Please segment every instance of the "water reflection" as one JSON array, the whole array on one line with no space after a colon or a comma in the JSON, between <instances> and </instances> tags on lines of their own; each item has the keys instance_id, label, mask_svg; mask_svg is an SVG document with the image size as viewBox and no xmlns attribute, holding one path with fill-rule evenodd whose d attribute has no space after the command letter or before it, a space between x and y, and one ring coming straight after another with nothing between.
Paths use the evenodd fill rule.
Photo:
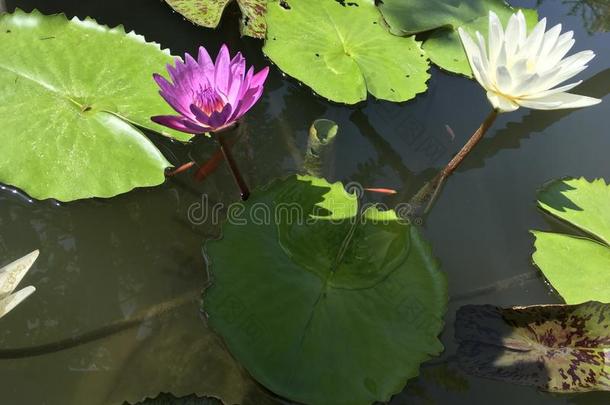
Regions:
<instances>
[{"instance_id":1,"label":"water reflection","mask_svg":"<svg viewBox=\"0 0 610 405\"><path fill-rule=\"evenodd\" d=\"M567 6L569 10L568 15L579 16L583 21L583 23L587 30L590 34L598 32L606 32L610 31L610 3L606 0L562 0L562 3ZM537 5L539 6L547 0L537 0Z\"/></svg>"}]
</instances>

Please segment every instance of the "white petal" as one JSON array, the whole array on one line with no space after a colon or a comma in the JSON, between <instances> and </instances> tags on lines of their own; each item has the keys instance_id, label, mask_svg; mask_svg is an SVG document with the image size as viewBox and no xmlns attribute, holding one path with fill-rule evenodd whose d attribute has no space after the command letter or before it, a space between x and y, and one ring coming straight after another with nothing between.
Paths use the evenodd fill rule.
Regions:
<instances>
[{"instance_id":1,"label":"white petal","mask_svg":"<svg viewBox=\"0 0 610 405\"><path fill-rule=\"evenodd\" d=\"M491 61L490 66L494 66L497 67L502 66L506 66L508 61L508 57L506 47L506 43L503 43L501 47L500 51L495 61Z\"/></svg>"},{"instance_id":2,"label":"white petal","mask_svg":"<svg viewBox=\"0 0 610 405\"><path fill-rule=\"evenodd\" d=\"M546 26L546 18L543 18L535 27L532 32L527 39L519 56L523 56L527 57L533 61L539 53L544 37L545 30Z\"/></svg>"},{"instance_id":3,"label":"white petal","mask_svg":"<svg viewBox=\"0 0 610 405\"><path fill-rule=\"evenodd\" d=\"M527 24L524 13L520 9L517 14L519 27L518 42L518 48L520 48L525 42L527 38Z\"/></svg>"},{"instance_id":4,"label":"white petal","mask_svg":"<svg viewBox=\"0 0 610 405\"><path fill-rule=\"evenodd\" d=\"M522 106L534 109L547 110L561 109L574 108L578 108L590 106L600 103L602 100L589 97L567 93L558 93L545 97L529 100L520 100L519 103Z\"/></svg>"},{"instance_id":5,"label":"white petal","mask_svg":"<svg viewBox=\"0 0 610 405\"><path fill-rule=\"evenodd\" d=\"M33 293L37 290L32 286L28 286L20 290L15 293L11 294L0 299L0 318L4 316L22 302Z\"/></svg>"},{"instance_id":6,"label":"white petal","mask_svg":"<svg viewBox=\"0 0 610 405\"><path fill-rule=\"evenodd\" d=\"M557 24L545 33L543 40L542 48L540 54L540 58L544 58L548 56L557 46L557 42L561 33L562 26L561 24Z\"/></svg>"},{"instance_id":7,"label":"white petal","mask_svg":"<svg viewBox=\"0 0 610 405\"><path fill-rule=\"evenodd\" d=\"M462 43L474 76L477 81L484 87L488 86L489 84L485 70L482 65L482 59L479 47L476 45L468 33L460 27L458 29L458 33Z\"/></svg>"},{"instance_id":8,"label":"white petal","mask_svg":"<svg viewBox=\"0 0 610 405\"><path fill-rule=\"evenodd\" d=\"M596 56L594 52L590 50L585 50L587 51L582 51L570 56L570 57L563 59L560 63L562 67L567 69L576 68L586 65L590 61Z\"/></svg>"},{"instance_id":9,"label":"white petal","mask_svg":"<svg viewBox=\"0 0 610 405\"><path fill-rule=\"evenodd\" d=\"M547 97L547 96L559 93L563 93L573 89L579 85L584 81L581 80L576 82L559 87L549 90L548 90L535 94L527 95L520 98L525 99L535 99Z\"/></svg>"},{"instance_id":10,"label":"white petal","mask_svg":"<svg viewBox=\"0 0 610 405\"><path fill-rule=\"evenodd\" d=\"M521 82L531 75L528 71L528 59L521 59L514 62L511 68L511 75L515 83Z\"/></svg>"},{"instance_id":11,"label":"white petal","mask_svg":"<svg viewBox=\"0 0 610 405\"><path fill-rule=\"evenodd\" d=\"M511 93L516 97L522 97L532 93L532 89L536 88L540 78L539 74L532 74L528 76L522 77L520 81L514 85Z\"/></svg>"},{"instance_id":12,"label":"white petal","mask_svg":"<svg viewBox=\"0 0 610 405\"><path fill-rule=\"evenodd\" d=\"M17 286L29 270L36 260L39 255L39 251L37 250L21 258L20 258L0 269L0 299L14 291Z\"/></svg>"},{"instance_id":13,"label":"white petal","mask_svg":"<svg viewBox=\"0 0 610 405\"><path fill-rule=\"evenodd\" d=\"M549 54L541 61L541 71L544 69L550 69L561 61L570 50L573 46L575 44L575 40L571 38L567 38L563 39L560 37L555 48L551 50Z\"/></svg>"},{"instance_id":14,"label":"white petal","mask_svg":"<svg viewBox=\"0 0 610 405\"><path fill-rule=\"evenodd\" d=\"M489 100L493 107L501 112L509 112L514 111L519 108L519 105L507 98L494 92L488 91L487 96Z\"/></svg>"},{"instance_id":15,"label":"white petal","mask_svg":"<svg viewBox=\"0 0 610 405\"><path fill-rule=\"evenodd\" d=\"M497 15L493 11L489 11L489 21L488 40L489 44L488 48L488 52L490 64L494 64L504 42L504 33L502 25Z\"/></svg>"},{"instance_id":16,"label":"white petal","mask_svg":"<svg viewBox=\"0 0 610 405\"><path fill-rule=\"evenodd\" d=\"M539 82L535 86L530 89L530 95L551 89L574 76L586 69L587 67L586 63L590 61L595 55L592 51L583 51L569 57L560 62L556 67L549 71L543 73Z\"/></svg>"},{"instance_id":17,"label":"white petal","mask_svg":"<svg viewBox=\"0 0 610 405\"><path fill-rule=\"evenodd\" d=\"M505 36L506 50L510 60L512 56L516 51L519 44L519 25L518 18L517 14L513 14L510 18L505 32Z\"/></svg>"},{"instance_id":18,"label":"white petal","mask_svg":"<svg viewBox=\"0 0 610 405\"><path fill-rule=\"evenodd\" d=\"M512 80L510 72L506 66L498 66L496 73L496 79L498 90L503 93L508 94L512 88Z\"/></svg>"},{"instance_id":19,"label":"white petal","mask_svg":"<svg viewBox=\"0 0 610 405\"><path fill-rule=\"evenodd\" d=\"M460 27L458 29L458 33L465 51L468 58L470 59L474 56L481 56L480 53L479 48L474 42L468 33Z\"/></svg>"},{"instance_id":20,"label":"white petal","mask_svg":"<svg viewBox=\"0 0 610 405\"><path fill-rule=\"evenodd\" d=\"M478 48L482 58L483 65L487 70L488 66L488 56L487 52L485 39L481 34L481 33L477 31L476 34Z\"/></svg>"}]
</instances>

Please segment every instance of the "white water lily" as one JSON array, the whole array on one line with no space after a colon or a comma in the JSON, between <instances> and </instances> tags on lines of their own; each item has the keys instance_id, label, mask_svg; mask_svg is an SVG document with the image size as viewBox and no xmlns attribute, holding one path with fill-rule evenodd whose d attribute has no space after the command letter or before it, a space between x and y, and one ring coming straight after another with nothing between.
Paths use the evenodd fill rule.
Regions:
<instances>
[{"instance_id":1,"label":"white water lily","mask_svg":"<svg viewBox=\"0 0 610 405\"><path fill-rule=\"evenodd\" d=\"M547 21L543 18L528 36L525 16L521 11L512 15L505 31L496 13L489 11L489 36L487 45L481 33L476 32L476 42L460 27L458 31L475 78L487 90L487 96L494 108L501 112L514 111L521 106L534 109L547 110L585 107L600 103L599 99L568 93L571 89L579 85L582 81L556 87L587 68L587 63L596 56L591 50L579 52L566 58L565 57L574 44L573 31L561 34L561 23L545 32Z\"/></svg>"},{"instance_id":2,"label":"white water lily","mask_svg":"<svg viewBox=\"0 0 610 405\"><path fill-rule=\"evenodd\" d=\"M32 294L36 290L34 286L29 286L13 293L17 286L29 270L39 255L39 251L37 250L13 262L0 269L0 319L8 313Z\"/></svg>"}]
</instances>

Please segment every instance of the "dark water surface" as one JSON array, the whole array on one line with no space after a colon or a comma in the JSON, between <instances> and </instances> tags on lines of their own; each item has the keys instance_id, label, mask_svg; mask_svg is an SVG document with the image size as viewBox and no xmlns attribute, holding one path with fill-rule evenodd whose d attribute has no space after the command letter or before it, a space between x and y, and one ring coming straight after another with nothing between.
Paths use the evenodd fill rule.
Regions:
<instances>
[{"instance_id":1,"label":"dark water surface","mask_svg":"<svg viewBox=\"0 0 610 405\"><path fill-rule=\"evenodd\" d=\"M610 33L588 33L591 22L570 13L573 1L544 0L538 13L576 32L576 50L592 49L599 55L581 76L586 81L576 92L606 99L601 105L579 111L520 111L502 116L486 137L447 184L425 225L425 232L448 277L451 300L442 339L446 347L445 355L422 368L422 376L410 382L404 392L394 398L392 404L477 404L554 403L595 404L610 403L610 395L601 393L561 396L539 393L535 389L470 377L459 372L454 362L453 320L456 309L467 303L488 303L509 306L560 302L558 298L539 277L530 260L534 242L529 229L561 230L534 208L536 191L545 181L564 176L604 177L610 181L610 98ZM194 224L188 221L187 209L207 196L209 202L230 202L239 198L226 168L223 164L205 183L196 183L187 175L177 177L156 188L139 190L108 200L88 200L59 206L49 201L32 203L10 190L0 190L0 265L40 248L42 254L22 285L36 285L36 294L0 322L0 348L26 347L64 339L145 312L175 298L199 293L207 281L201 251L202 240L220 233L216 224ZM391 187L400 192L384 201L390 205L406 201L457 151L490 110L481 88L474 82L433 69L429 91L409 103L395 104L373 100L351 107L328 103L273 68L264 97L247 117L235 153L251 185L262 185L299 167L310 122L321 117L336 120L340 126L334 165L327 175L332 180L357 181L368 187ZM220 340L206 329L195 301L139 326L69 350L34 358L0 361L0 404L98 405L135 401L167 390L179 395L204 392L225 398L227 402L264 403L269 401L224 349ZM109 26L121 24L178 53L193 52L202 43L215 55L222 41L243 52L250 62L261 68L265 63L258 40L240 39L235 22L224 22L219 32L198 28L184 21L160 0L21 0L5 0L6 7L92 17ZM173 163L184 163L190 154L202 160L213 152L204 140L190 148L173 145L150 134ZM527 280L500 291L483 287L523 274ZM446 124L456 133L455 141L446 133ZM533 8L535 0L515 3Z\"/></svg>"}]
</instances>

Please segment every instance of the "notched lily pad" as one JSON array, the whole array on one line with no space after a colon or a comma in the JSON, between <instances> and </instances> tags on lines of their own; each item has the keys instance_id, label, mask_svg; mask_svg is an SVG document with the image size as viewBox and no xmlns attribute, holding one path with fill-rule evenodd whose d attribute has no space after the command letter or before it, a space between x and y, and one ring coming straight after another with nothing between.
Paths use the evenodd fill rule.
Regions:
<instances>
[{"instance_id":1,"label":"notched lily pad","mask_svg":"<svg viewBox=\"0 0 610 405\"><path fill-rule=\"evenodd\" d=\"M211 327L221 334L232 353L258 381L275 393L295 401L311 404L367 404L377 401L386 401L403 388L407 380L417 376L420 363L443 350L438 338L447 301L446 281L419 230L402 222L393 211L381 211L374 207L362 208L354 195L348 194L340 183L330 184L323 179L307 176L291 176L255 193L241 209L229 213L229 223L224 226L222 239L209 242L205 248L213 283L205 293L203 307L207 313Z\"/></svg>"},{"instance_id":2,"label":"notched lily pad","mask_svg":"<svg viewBox=\"0 0 610 405\"><path fill-rule=\"evenodd\" d=\"M435 30L423 44L423 48L432 62L446 70L472 77L472 73L457 32L457 27L462 27L472 35L477 31L486 37L488 29L488 14L491 9L499 16L503 23L507 22L510 15L516 11L503 0L385 0L378 6L392 32L397 35L408 35L421 32ZM533 10L523 9L529 26L533 27L537 21L537 13Z\"/></svg>"},{"instance_id":3,"label":"notched lily pad","mask_svg":"<svg viewBox=\"0 0 610 405\"><path fill-rule=\"evenodd\" d=\"M608 211L610 204L610 188L602 178L589 183L585 178L560 180L551 183L540 192L538 204L544 211L581 231L582 235L571 235L536 231L532 232L536 238L535 245L536 251L533 255L534 262L541 270L552 285L568 304L575 304L591 300L610 302L610 215Z\"/></svg>"},{"instance_id":4,"label":"notched lily pad","mask_svg":"<svg viewBox=\"0 0 610 405\"><path fill-rule=\"evenodd\" d=\"M427 89L428 71L429 65L419 43L413 37L403 38L392 35L387 30L372 0L354 0L348 1L274 0L269 2L267 16L268 30L266 43L263 49L266 55L286 73L309 86L317 93L333 101L354 104L367 98L367 92L380 99L399 102L409 100Z\"/></svg>"},{"instance_id":5,"label":"notched lily pad","mask_svg":"<svg viewBox=\"0 0 610 405\"><path fill-rule=\"evenodd\" d=\"M597 302L588 302L578 305L556 305L521 307L504 309L488 305L471 305L460 308L456 320L456 338L459 342L458 357L460 366L470 374L518 384L535 386L542 390L561 393L610 390L610 378L607 371L610 363L610 305Z\"/></svg>"},{"instance_id":6,"label":"notched lily pad","mask_svg":"<svg viewBox=\"0 0 610 405\"><path fill-rule=\"evenodd\" d=\"M1 155L0 164L0 182L19 187L36 199L53 198L64 201L93 197L111 197L138 187L158 185L165 180L164 169L170 165L156 147L133 124L184 140L190 137L165 129L149 120L152 115L171 114L171 109L159 96L152 75L174 59L167 51L133 33L125 33L123 27L109 28L90 20L68 19L62 15L45 16L36 11L28 13L19 10L12 14L0 15L0 115L3 124L0 130Z\"/></svg>"},{"instance_id":7,"label":"notched lily pad","mask_svg":"<svg viewBox=\"0 0 610 405\"><path fill-rule=\"evenodd\" d=\"M173 9L195 24L210 28L217 28L225 9L233 0L165 0ZM265 14L268 0L235 0L238 4L242 13L241 26L241 34L257 38L264 38L266 30Z\"/></svg>"}]
</instances>

